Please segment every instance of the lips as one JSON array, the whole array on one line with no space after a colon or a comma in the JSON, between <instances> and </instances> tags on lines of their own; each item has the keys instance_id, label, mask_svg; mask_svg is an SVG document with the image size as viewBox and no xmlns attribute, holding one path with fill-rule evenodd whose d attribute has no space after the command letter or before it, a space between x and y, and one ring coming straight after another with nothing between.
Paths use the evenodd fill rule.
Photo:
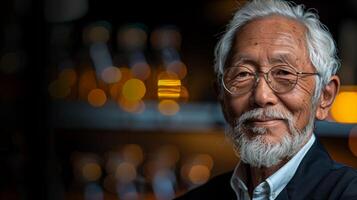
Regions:
<instances>
[{"instance_id":1,"label":"lips","mask_svg":"<svg viewBox=\"0 0 357 200\"><path fill-rule=\"evenodd\" d=\"M276 124L281 122L284 119L270 118L260 118L258 119L253 119L247 120L247 124L251 126L272 126L276 125Z\"/></svg>"}]
</instances>

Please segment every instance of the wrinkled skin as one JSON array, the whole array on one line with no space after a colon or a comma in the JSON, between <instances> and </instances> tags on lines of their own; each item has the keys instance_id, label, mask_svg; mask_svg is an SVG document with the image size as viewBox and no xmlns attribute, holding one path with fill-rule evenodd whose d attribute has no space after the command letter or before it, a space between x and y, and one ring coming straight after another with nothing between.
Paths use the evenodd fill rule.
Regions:
<instances>
[{"instance_id":1,"label":"wrinkled skin","mask_svg":"<svg viewBox=\"0 0 357 200\"><path fill-rule=\"evenodd\" d=\"M245 25L237 32L235 41L232 48L231 58L228 62L228 66L244 66L255 69L257 71L266 72L275 65L287 65L301 72L316 72L316 71L309 58L305 37L306 29L302 24L294 20L284 17L276 15L253 20ZM260 74L260 79L255 88L251 91L240 96L233 97L229 93L225 92L222 102L223 108L227 121L234 126L234 120L238 118L245 112L257 108L275 107L281 110L290 112L294 118L296 128L302 130L307 124L311 114L321 120L327 117L328 113L339 87L339 80L337 76L333 76L329 84L323 89L322 94L316 106L316 111L312 113L312 99L315 89L315 80L316 76L308 76L299 78L298 82L294 89L284 94L276 94L269 86L264 79ZM269 143L278 143L284 134L290 134L286 121L277 119L262 119L250 122L252 126L267 128L268 132L266 135L265 141ZM250 137L254 137L253 133Z\"/></svg>"}]
</instances>

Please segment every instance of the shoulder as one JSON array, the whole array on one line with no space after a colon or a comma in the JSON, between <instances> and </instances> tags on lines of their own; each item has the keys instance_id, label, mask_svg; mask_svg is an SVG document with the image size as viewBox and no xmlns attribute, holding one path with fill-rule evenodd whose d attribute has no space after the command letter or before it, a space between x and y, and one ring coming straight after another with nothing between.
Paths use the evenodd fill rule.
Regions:
<instances>
[{"instance_id":1,"label":"shoulder","mask_svg":"<svg viewBox=\"0 0 357 200\"><path fill-rule=\"evenodd\" d=\"M209 181L203 185L198 187L191 190L185 194L177 198L177 200L209 199L230 199L235 195L233 190L231 189L230 182L231 177L233 172L232 171L214 177Z\"/></svg>"},{"instance_id":2,"label":"shoulder","mask_svg":"<svg viewBox=\"0 0 357 200\"><path fill-rule=\"evenodd\" d=\"M317 194L321 192L323 192L330 191L329 198L332 199L357 199L357 170L350 167L335 162L331 170L324 178L320 183L318 188L319 188L316 192Z\"/></svg>"}]
</instances>

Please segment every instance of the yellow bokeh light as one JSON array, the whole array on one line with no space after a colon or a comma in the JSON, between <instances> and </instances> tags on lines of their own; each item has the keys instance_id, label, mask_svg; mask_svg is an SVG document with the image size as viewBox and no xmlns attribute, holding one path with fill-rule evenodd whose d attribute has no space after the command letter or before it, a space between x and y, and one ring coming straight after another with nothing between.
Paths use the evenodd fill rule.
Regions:
<instances>
[{"instance_id":1,"label":"yellow bokeh light","mask_svg":"<svg viewBox=\"0 0 357 200\"><path fill-rule=\"evenodd\" d=\"M348 143L350 151L357 157L357 126L355 126L355 127L351 129L348 140Z\"/></svg>"},{"instance_id":2,"label":"yellow bokeh light","mask_svg":"<svg viewBox=\"0 0 357 200\"><path fill-rule=\"evenodd\" d=\"M119 68L112 66L105 68L101 73L101 77L104 82L109 83L114 83L118 82L121 78L121 72Z\"/></svg>"},{"instance_id":3,"label":"yellow bokeh light","mask_svg":"<svg viewBox=\"0 0 357 200\"><path fill-rule=\"evenodd\" d=\"M157 82L158 88L158 97L161 98L178 98L180 97L181 89L181 82L178 78L176 74L169 72L163 72L159 74L158 79L158 84Z\"/></svg>"},{"instance_id":4,"label":"yellow bokeh light","mask_svg":"<svg viewBox=\"0 0 357 200\"><path fill-rule=\"evenodd\" d=\"M188 177L190 181L194 184L202 184L208 181L208 180L210 176L210 171L207 166L198 164L199 165L193 165L190 169L188 173Z\"/></svg>"},{"instance_id":5,"label":"yellow bokeh light","mask_svg":"<svg viewBox=\"0 0 357 200\"><path fill-rule=\"evenodd\" d=\"M71 92L71 88L66 84L64 84L60 81L59 80L55 80L49 85L48 90L50 94L53 98L64 98L68 96Z\"/></svg>"},{"instance_id":6,"label":"yellow bokeh light","mask_svg":"<svg viewBox=\"0 0 357 200\"><path fill-rule=\"evenodd\" d=\"M87 163L83 166L82 171L82 175L85 180L90 181L94 181L98 180L101 176L102 174L101 167L96 163Z\"/></svg>"},{"instance_id":7,"label":"yellow bokeh light","mask_svg":"<svg viewBox=\"0 0 357 200\"><path fill-rule=\"evenodd\" d=\"M122 91L123 96L128 100L135 101L139 100L145 96L146 90L145 84L140 80L138 79L131 79L124 83L124 85Z\"/></svg>"},{"instance_id":8,"label":"yellow bokeh light","mask_svg":"<svg viewBox=\"0 0 357 200\"><path fill-rule=\"evenodd\" d=\"M333 105L331 109L331 114L334 119L338 122L347 123L357 123L357 92L355 91L341 91L337 96Z\"/></svg>"},{"instance_id":9,"label":"yellow bokeh light","mask_svg":"<svg viewBox=\"0 0 357 200\"><path fill-rule=\"evenodd\" d=\"M63 69L60 73L58 79L62 84L68 85L68 87L72 86L76 83L77 79L77 75L75 70L70 68L66 68L68 69Z\"/></svg>"},{"instance_id":10,"label":"yellow bokeh light","mask_svg":"<svg viewBox=\"0 0 357 200\"><path fill-rule=\"evenodd\" d=\"M123 163L119 164L117 168L115 173L115 177L121 182L125 182L125 183L133 181L136 178L137 174L135 166L131 163L127 162L121 162Z\"/></svg>"},{"instance_id":11,"label":"yellow bokeh light","mask_svg":"<svg viewBox=\"0 0 357 200\"><path fill-rule=\"evenodd\" d=\"M99 107L103 106L106 102L107 98L105 92L103 90L99 89L93 89L93 91L92 89L88 95L88 101L90 104L91 105L95 107Z\"/></svg>"},{"instance_id":12,"label":"yellow bokeh light","mask_svg":"<svg viewBox=\"0 0 357 200\"><path fill-rule=\"evenodd\" d=\"M161 114L169 116L174 115L180 110L180 106L179 105L176 101L172 100L163 100L159 102L158 108Z\"/></svg>"}]
</instances>

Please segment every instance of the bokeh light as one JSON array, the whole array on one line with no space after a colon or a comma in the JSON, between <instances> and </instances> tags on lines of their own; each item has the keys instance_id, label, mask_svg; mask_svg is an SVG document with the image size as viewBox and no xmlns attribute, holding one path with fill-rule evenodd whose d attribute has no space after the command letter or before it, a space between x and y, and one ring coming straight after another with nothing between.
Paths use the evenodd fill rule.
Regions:
<instances>
[{"instance_id":1,"label":"bokeh light","mask_svg":"<svg viewBox=\"0 0 357 200\"><path fill-rule=\"evenodd\" d=\"M83 36L85 43L98 43L96 42L107 43L110 38L110 25L108 22L104 21L99 21L87 27L83 33L84 34Z\"/></svg>"},{"instance_id":2,"label":"bokeh light","mask_svg":"<svg viewBox=\"0 0 357 200\"><path fill-rule=\"evenodd\" d=\"M357 157L357 126L354 126L351 130L349 134L348 141L349 148L352 153L353 153L353 155Z\"/></svg>"},{"instance_id":3,"label":"bokeh light","mask_svg":"<svg viewBox=\"0 0 357 200\"><path fill-rule=\"evenodd\" d=\"M80 75L79 82L79 95L80 99L85 100L87 100L89 92L92 90L97 88L96 76L94 71L92 70L86 70Z\"/></svg>"},{"instance_id":4,"label":"bokeh light","mask_svg":"<svg viewBox=\"0 0 357 200\"><path fill-rule=\"evenodd\" d=\"M144 112L145 108L145 103L141 100L128 100L124 97L119 97L118 102L119 107L123 110L130 113L136 113L136 114Z\"/></svg>"},{"instance_id":5,"label":"bokeh light","mask_svg":"<svg viewBox=\"0 0 357 200\"><path fill-rule=\"evenodd\" d=\"M101 73L101 77L104 82L109 83L114 83L118 82L121 78L121 72L119 68L112 66L105 68Z\"/></svg>"},{"instance_id":6,"label":"bokeh light","mask_svg":"<svg viewBox=\"0 0 357 200\"><path fill-rule=\"evenodd\" d=\"M199 165L193 165L190 169L188 173L188 177L190 181L194 184L202 184L208 181L208 180L210 176L210 171L208 167L207 166L198 164Z\"/></svg>"},{"instance_id":7,"label":"bokeh light","mask_svg":"<svg viewBox=\"0 0 357 200\"><path fill-rule=\"evenodd\" d=\"M338 122L347 123L357 123L357 92L355 91L343 91L338 94L332 107L331 110L332 117Z\"/></svg>"},{"instance_id":8,"label":"bokeh light","mask_svg":"<svg viewBox=\"0 0 357 200\"><path fill-rule=\"evenodd\" d=\"M135 166L137 166L142 163L142 162L144 158L143 150L142 149L139 145L135 144L128 144L124 146L122 152L122 156L124 161L132 163Z\"/></svg>"},{"instance_id":9,"label":"bokeh light","mask_svg":"<svg viewBox=\"0 0 357 200\"><path fill-rule=\"evenodd\" d=\"M100 107L104 105L106 103L107 99L105 92L101 89L92 89L88 95L88 100L89 104L95 107Z\"/></svg>"},{"instance_id":10,"label":"bokeh light","mask_svg":"<svg viewBox=\"0 0 357 200\"><path fill-rule=\"evenodd\" d=\"M137 49L141 49L145 46L147 39L147 35L144 29L144 25L140 24L134 24L126 26L125 26L120 29L117 36L118 45L130 50Z\"/></svg>"},{"instance_id":11,"label":"bokeh light","mask_svg":"<svg viewBox=\"0 0 357 200\"><path fill-rule=\"evenodd\" d=\"M167 67L167 71L170 72L175 73L178 77L178 78L182 80L183 79L184 79L187 73L187 68L185 64L183 62L179 61L174 61L170 63L169 63Z\"/></svg>"},{"instance_id":12,"label":"bokeh light","mask_svg":"<svg viewBox=\"0 0 357 200\"><path fill-rule=\"evenodd\" d=\"M63 84L68 85L66 86L70 87L76 84L77 79L77 75L75 70L71 68L66 68L62 70L59 74L58 78L59 82L61 82Z\"/></svg>"},{"instance_id":13,"label":"bokeh light","mask_svg":"<svg viewBox=\"0 0 357 200\"><path fill-rule=\"evenodd\" d=\"M193 163L196 164L202 165L206 166L209 170L212 170L214 163L213 158L208 154L199 154L195 156L194 159Z\"/></svg>"},{"instance_id":14,"label":"bokeh light","mask_svg":"<svg viewBox=\"0 0 357 200\"><path fill-rule=\"evenodd\" d=\"M128 100L135 101L139 100L144 97L145 93L146 93L146 89L145 85L141 80L137 79L130 79L124 84L122 92L123 96Z\"/></svg>"},{"instance_id":15,"label":"bokeh light","mask_svg":"<svg viewBox=\"0 0 357 200\"><path fill-rule=\"evenodd\" d=\"M87 163L83 166L82 171L82 175L85 180L90 181L95 181L99 179L101 177L102 173L101 167L96 163L92 163Z\"/></svg>"},{"instance_id":16,"label":"bokeh light","mask_svg":"<svg viewBox=\"0 0 357 200\"><path fill-rule=\"evenodd\" d=\"M131 67L131 71L133 75L133 77L143 80L144 80L148 79L151 73L151 71L150 67L147 63L143 62L137 62Z\"/></svg>"},{"instance_id":17,"label":"bokeh light","mask_svg":"<svg viewBox=\"0 0 357 200\"><path fill-rule=\"evenodd\" d=\"M151 41L152 46L156 48L156 49L171 48L180 49L181 43L181 35L177 28L173 26L166 26L168 27L163 27L155 30L151 35L150 41Z\"/></svg>"},{"instance_id":18,"label":"bokeh light","mask_svg":"<svg viewBox=\"0 0 357 200\"><path fill-rule=\"evenodd\" d=\"M133 181L136 178L137 174L135 166L132 163L128 162L123 162L118 165L118 166L115 173L115 177L121 182L125 182L125 183Z\"/></svg>"},{"instance_id":19,"label":"bokeh light","mask_svg":"<svg viewBox=\"0 0 357 200\"><path fill-rule=\"evenodd\" d=\"M178 112L179 112L180 108L179 104L176 101L172 100L166 100L168 99L160 101L158 105L158 109L161 114L169 116L174 115Z\"/></svg>"},{"instance_id":20,"label":"bokeh light","mask_svg":"<svg viewBox=\"0 0 357 200\"><path fill-rule=\"evenodd\" d=\"M178 98L180 97L181 89L181 81L180 81L175 73L165 72L161 72L158 77L158 97L161 98Z\"/></svg>"}]
</instances>

